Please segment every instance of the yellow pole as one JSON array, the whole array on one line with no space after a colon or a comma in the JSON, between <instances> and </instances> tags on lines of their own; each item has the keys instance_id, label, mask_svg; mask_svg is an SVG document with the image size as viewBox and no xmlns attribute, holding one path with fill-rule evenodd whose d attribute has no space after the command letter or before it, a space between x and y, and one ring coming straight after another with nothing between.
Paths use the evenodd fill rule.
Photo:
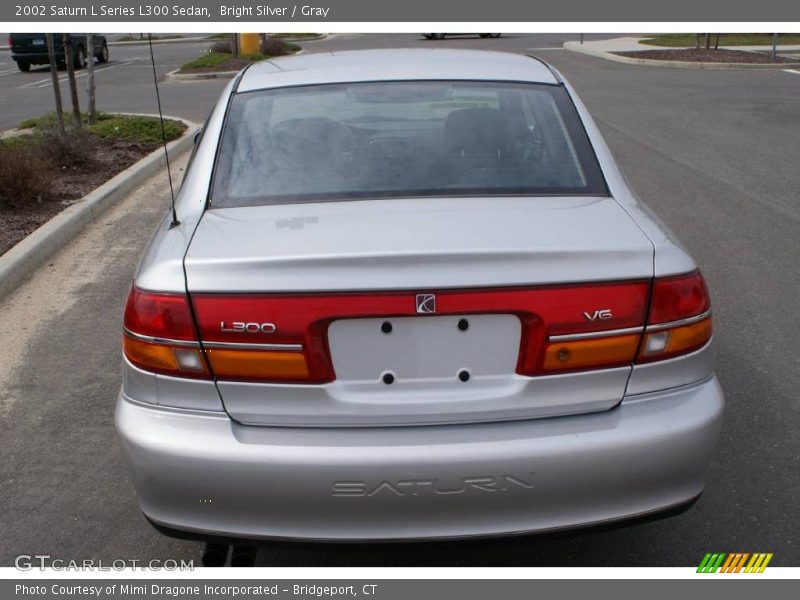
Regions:
<instances>
[{"instance_id":1,"label":"yellow pole","mask_svg":"<svg viewBox=\"0 0 800 600\"><path fill-rule=\"evenodd\" d=\"M259 51L259 34L255 33L242 33L240 36L240 54L257 54Z\"/></svg>"}]
</instances>

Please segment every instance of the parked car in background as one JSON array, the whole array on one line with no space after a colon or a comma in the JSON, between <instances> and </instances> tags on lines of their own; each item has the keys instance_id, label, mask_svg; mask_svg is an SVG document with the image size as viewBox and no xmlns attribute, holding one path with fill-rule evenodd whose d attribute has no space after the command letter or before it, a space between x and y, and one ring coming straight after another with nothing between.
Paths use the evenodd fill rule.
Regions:
<instances>
[{"instance_id":1,"label":"parked car in background","mask_svg":"<svg viewBox=\"0 0 800 600\"><path fill-rule=\"evenodd\" d=\"M423 33L423 37L430 40L441 40L448 36L477 35L482 38L500 38L502 33L478 33L480 34L472 33Z\"/></svg>"},{"instance_id":2,"label":"parked car in background","mask_svg":"<svg viewBox=\"0 0 800 600\"><path fill-rule=\"evenodd\" d=\"M11 33L8 41L12 58L17 64L20 71L29 71L32 65L44 65L50 62L46 35L42 33ZM75 68L80 69L85 66L87 58L86 42L87 34L71 33L72 49L71 61ZM94 59L103 64L109 60L109 53L107 41L103 34L93 34ZM54 34L54 48L57 62L61 67L65 62L65 54L62 34Z\"/></svg>"},{"instance_id":3,"label":"parked car in background","mask_svg":"<svg viewBox=\"0 0 800 600\"><path fill-rule=\"evenodd\" d=\"M558 71L534 57L496 52L420 49L310 54L255 63L229 83L198 140L177 203L177 225L167 216L151 240L133 282L123 320L124 374L115 417L121 445L146 517L169 535L208 539L376 540L442 538L544 531L609 522L685 508L699 498L720 431L724 401L712 365L712 323L708 291L696 263L630 191L588 111Z\"/></svg>"}]
</instances>

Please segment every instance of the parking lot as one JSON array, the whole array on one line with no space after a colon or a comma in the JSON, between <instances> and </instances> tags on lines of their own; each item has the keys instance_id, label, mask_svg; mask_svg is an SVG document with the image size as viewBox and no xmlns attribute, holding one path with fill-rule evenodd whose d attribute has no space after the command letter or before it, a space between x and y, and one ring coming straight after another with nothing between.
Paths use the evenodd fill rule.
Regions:
<instances>
[{"instance_id":1,"label":"parking lot","mask_svg":"<svg viewBox=\"0 0 800 600\"><path fill-rule=\"evenodd\" d=\"M797 493L800 487L800 325L800 74L778 70L702 70L656 68L621 64L563 50L560 43L577 35L508 35L496 40L462 38L431 42L412 34L352 35L303 44L307 52L377 47L433 46L481 48L533 53L550 62L569 79L593 115L632 186L680 238L701 267L711 290L717 347L716 368L727 399L724 430L703 497L688 513L674 518L628 527L466 542L352 545L268 544L259 551L258 564L296 566L371 565L594 566L684 566L698 563L706 551L774 552L773 565L800 565ZM143 520L125 471L112 427L120 373L119 344L122 308L138 257L169 200L164 173L101 218L0 305L0 566L12 565L15 555L40 553L69 559L200 558L201 544L162 538ZM112 61L98 72L98 105L102 110L153 113L155 105L147 46L111 46ZM47 70L17 73L7 52L0 52L0 130L14 127L20 120L52 110ZM162 83L163 112L202 122L226 81ZM201 53L207 42L156 45L159 76Z\"/></svg>"}]
</instances>

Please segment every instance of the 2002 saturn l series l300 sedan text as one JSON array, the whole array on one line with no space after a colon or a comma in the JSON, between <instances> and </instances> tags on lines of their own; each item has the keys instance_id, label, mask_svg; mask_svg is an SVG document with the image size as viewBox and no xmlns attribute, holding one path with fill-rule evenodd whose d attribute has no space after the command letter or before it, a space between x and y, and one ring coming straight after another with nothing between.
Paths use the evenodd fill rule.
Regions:
<instances>
[{"instance_id":1,"label":"2002 saturn l series l300 sedan text","mask_svg":"<svg viewBox=\"0 0 800 600\"><path fill-rule=\"evenodd\" d=\"M346 52L281 58L252 65L229 84L198 139L177 202L177 225L167 216L150 243L133 282L124 316L124 377L115 421L145 517L165 533L198 537L350 540L435 538L543 531L638 517L686 506L699 497L721 426L723 396L712 369L712 331L708 291L694 261L629 191L592 119L568 83L549 65L522 55L432 49Z\"/></svg>"}]
</instances>

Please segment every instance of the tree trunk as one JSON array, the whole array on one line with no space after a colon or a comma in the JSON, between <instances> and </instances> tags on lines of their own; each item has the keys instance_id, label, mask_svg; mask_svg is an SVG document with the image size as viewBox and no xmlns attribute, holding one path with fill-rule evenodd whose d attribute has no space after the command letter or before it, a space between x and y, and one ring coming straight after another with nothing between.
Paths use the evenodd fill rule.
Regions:
<instances>
[{"instance_id":1,"label":"tree trunk","mask_svg":"<svg viewBox=\"0 0 800 600\"><path fill-rule=\"evenodd\" d=\"M696 44L695 49L698 50L700 49L700 35L698 32L696 35Z\"/></svg>"},{"instance_id":2,"label":"tree trunk","mask_svg":"<svg viewBox=\"0 0 800 600\"><path fill-rule=\"evenodd\" d=\"M54 45L54 37L52 33L45 34L49 57L52 82L54 92L56 111L56 119L59 136L65 136L65 128L62 103L60 88L57 70L57 64Z\"/></svg>"},{"instance_id":3,"label":"tree trunk","mask_svg":"<svg viewBox=\"0 0 800 600\"><path fill-rule=\"evenodd\" d=\"M710 33L706 33L705 36L705 49L708 50L710 49Z\"/></svg>"},{"instance_id":4,"label":"tree trunk","mask_svg":"<svg viewBox=\"0 0 800 600\"><path fill-rule=\"evenodd\" d=\"M87 109L88 119L88 124L93 125L97 121L96 106L96 96L94 70L94 52L93 41L94 33L86 33L87 81L88 107Z\"/></svg>"},{"instance_id":5,"label":"tree trunk","mask_svg":"<svg viewBox=\"0 0 800 600\"><path fill-rule=\"evenodd\" d=\"M65 61L67 69L71 100L73 117L73 124L76 130L80 130L82 125L78 93L74 70L71 34L63 33Z\"/></svg>"}]
</instances>

